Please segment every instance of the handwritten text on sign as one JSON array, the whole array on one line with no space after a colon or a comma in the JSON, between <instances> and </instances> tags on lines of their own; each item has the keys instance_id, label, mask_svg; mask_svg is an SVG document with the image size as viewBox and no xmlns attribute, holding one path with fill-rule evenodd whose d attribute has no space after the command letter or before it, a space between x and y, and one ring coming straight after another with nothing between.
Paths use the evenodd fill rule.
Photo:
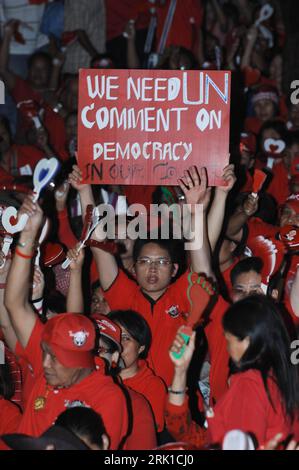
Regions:
<instances>
[{"instance_id":1,"label":"handwritten text on sign","mask_svg":"<svg viewBox=\"0 0 299 470\"><path fill-rule=\"evenodd\" d=\"M85 180L94 184L148 184L177 185L177 180L190 165L207 166L210 185L221 184L221 174L224 167L228 162L230 95L230 73L221 71L206 71L122 70L84 70L80 70L79 114L79 164L84 173Z\"/></svg>"}]
</instances>

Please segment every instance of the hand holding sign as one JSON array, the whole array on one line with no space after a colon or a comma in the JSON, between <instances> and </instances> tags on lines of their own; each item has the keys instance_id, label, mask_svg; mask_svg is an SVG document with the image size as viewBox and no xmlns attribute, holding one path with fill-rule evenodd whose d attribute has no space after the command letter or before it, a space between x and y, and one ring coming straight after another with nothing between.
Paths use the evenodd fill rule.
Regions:
<instances>
[{"instance_id":1,"label":"hand holding sign","mask_svg":"<svg viewBox=\"0 0 299 470\"><path fill-rule=\"evenodd\" d=\"M185 196L185 203L191 205L191 213L194 213L196 204L200 204L203 206L203 210L206 210L209 204L211 195L211 188L207 188L207 173L205 168L200 168L199 171L195 165L184 172L184 176L178 180L180 186Z\"/></svg>"}]
</instances>

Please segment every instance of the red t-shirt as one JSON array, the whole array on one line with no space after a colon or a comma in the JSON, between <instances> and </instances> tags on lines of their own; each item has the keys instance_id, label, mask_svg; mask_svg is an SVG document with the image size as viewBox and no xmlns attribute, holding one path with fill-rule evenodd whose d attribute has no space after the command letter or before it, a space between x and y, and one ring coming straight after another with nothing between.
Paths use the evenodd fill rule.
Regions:
<instances>
[{"instance_id":1,"label":"red t-shirt","mask_svg":"<svg viewBox=\"0 0 299 470\"><path fill-rule=\"evenodd\" d=\"M193 50L198 40L198 31L202 24L204 11L201 0L185 0L182 2L177 1L174 17L166 43L166 47L174 45L185 47L186 49ZM163 7L158 8L157 45L158 45L162 34L165 22L169 7L170 0L168 0Z\"/></svg>"},{"instance_id":2,"label":"red t-shirt","mask_svg":"<svg viewBox=\"0 0 299 470\"><path fill-rule=\"evenodd\" d=\"M275 238L276 235L279 230L279 227L269 224L265 222L261 219L256 217L252 217L247 221L248 233L248 237L249 249L250 247L250 239L261 235L267 238Z\"/></svg>"},{"instance_id":3,"label":"red t-shirt","mask_svg":"<svg viewBox=\"0 0 299 470\"><path fill-rule=\"evenodd\" d=\"M110 0L106 2L107 20L107 41L122 35L129 20L131 19L135 20L135 27L137 30L146 28L149 23L150 15L149 10L150 6L148 0Z\"/></svg>"},{"instance_id":4,"label":"red t-shirt","mask_svg":"<svg viewBox=\"0 0 299 470\"><path fill-rule=\"evenodd\" d=\"M286 200L290 194L289 181L288 172L283 162L280 162L273 166L272 173L272 178L270 183L266 191L268 193L275 198L276 202L280 205L285 203ZM266 165L261 161L257 159L255 167L259 169L263 169Z\"/></svg>"},{"instance_id":5,"label":"red t-shirt","mask_svg":"<svg viewBox=\"0 0 299 470\"><path fill-rule=\"evenodd\" d=\"M143 294L137 283L132 280L120 269L118 275L112 285L104 294L111 310L128 309L134 310L142 315L148 323L151 329L152 335L152 344L149 352L148 361L149 365L159 377L163 379L168 386L172 383L174 366L169 356L169 349L174 339L179 327L186 323L184 316L190 309L189 301L187 297L188 279L188 272L182 275L181 277L168 287L164 294L155 302Z\"/></svg>"},{"instance_id":6,"label":"red t-shirt","mask_svg":"<svg viewBox=\"0 0 299 470\"><path fill-rule=\"evenodd\" d=\"M156 447L157 443L156 438L155 425L153 415L150 407L146 399L140 394L131 389L128 389L129 396L131 401L133 419L132 420L132 431L126 440L124 445L123 450L150 450Z\"/></svg>"},{"instance_id":7,"label":"red t-shirt","mask_svg":"<svg viewBox=\"0 0 299 470\"><path fill-rule=\"evenodd\" d=\"M154 374L154 373L147 365L145 361L140 361L139 364L140 368L136 375L133 377L122 380L125 386L137 392L145 397L149 403L153 412L155 419L157 430L159 433L164 429L165 421L164 416L165 404L167 393L165 386L162 380Z\"/></svg>"},{"instance_id":8,"label":"red t-shirt","mask_svg":"<svg viewBox=\"0 0 299 470\"><path fill-rule=\"evenodd\" d=\"M28 145L13 145L9 151L10 155L10 164L11 172L13 169L17 169L20 176L24 176L33 175L35 167L37 164L44 156L43 152L34 146Z\"/></svg>"},{"instance_id":9,"label":"red t-shirt","mask_svg":"<svg viewBox=\"0 0 299 470\"><path fill-rule=\"evenodd\" d=\"M232 430L237 429L255 436L259 445L263 444L279 433L283 434L284 438L288 436L292 430L290 423L287 418L282 403L282 398L279 390L273 379L268 379L268 385L270 394L274 407L272 407L266 392L260 371L254 370L248 370L248 371L231 376L230 381L230 388L214 408L214 417L208 419L209 431L213 443L221 443L226 433Z\"/></svg>"},{"instance_id":10,"label":"red t-shirt","mask_svg":"<svg viewBox=\"0 0 299 470\"><path fill-rule=\"evenodd\" d=\"M220 399L228 389L229 364L229 356L226 347L226 343L223 331L222 320L224 314L229 307L229 304L220 296L209 318L209 322L205 328L205 333L208 343L208 347L210 358L210 404L212 405Z\"/></svg>"},{"instance_id":11,"label":"red t-shirt","mask_svg":"<svg viewBox=\"0 0 299 470\"><path fill-rule=\"evenodd\" d=\"M10 401L0 397L0 436L4 434L11 434L16 432L18 428L21 418L21 412L17 405Z\"/></svg>"},{"instance_id":12,"label":"red t-shirt","mask_svg":"<svg viewBox=\"0 0 299 470\"><path fill-rule=\"evenodd\" d=\"M16 104L23 101L32 100L38 103L45 110L43 120L44 125L49 134L49 142L51 146L61 160L66 160L68 156L65 150L66 146L66 136L64 120L59 114L54 112L44 101L42 95L38 92L32 89L28 81L23 80L19 77L16 77L16 82L12 94Z\"/></svg>"},{"instance_id":13,"label":"red t-shirt","mask_svg":"<svg viewBox=\"0 0 299 470\"><path fill-rule=\"evenodd\" d=\"M44 328L44 324L37 318L33 329L27 345L25 350L19 342L16 343L15 352L18 359L19 364L21 368L22 382L22 397L23 405L25 408L27 403L33 387L37 378L42 372L42 361L36 361L34 369L31 363L32 357L41 358L41 350L40 346L42 334Z\"/></svg>"},{"instance_id":14,"label":"red t-shirt","mask_svg":"<svg viewBox=\"0 0 299 470\"><path fill-rule=\"evenodd\" d=\"M1 186L7 184L5 185L13 183L14 178L5 170L0 166L0 178Z\"/></svg>"},{"instance_id":15,"label":"red t-shirt","mask_svg":"<svg viewBox=\"0 0 299 470\"><path fill-rule=\"evenodd\" d=\"M69 387L60 389L51 387L47 384L42 372L42 354L40 346L40 338L43 326L37 318L35 327L31 335L27 348L24 349L24 359L30 363L35 375L34 385L28 398L25 410L19 427L17 432L35 436L39 436L48 428L53 424L60 413L73 406L86 406L92 408L101 415L110 440L110 449L114 450L118 448L123 438L126 436L128 427L128 418L126 400L121 388L114 384L112 378L104 375L102 370L96 370L80 382ZM45 398L45 402L44 407L39 409L40 398ZM22 353L21 347L17 352Z\"/></svg>"}]
</instances>

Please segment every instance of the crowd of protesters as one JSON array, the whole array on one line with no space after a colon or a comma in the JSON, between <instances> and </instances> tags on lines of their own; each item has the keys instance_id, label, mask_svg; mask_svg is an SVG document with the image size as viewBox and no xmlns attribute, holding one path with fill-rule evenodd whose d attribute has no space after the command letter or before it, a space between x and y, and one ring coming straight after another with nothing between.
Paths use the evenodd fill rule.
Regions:
<instances>
[{"instance_id":1,"label":"crowd of protesters","mask_svg":"<svg viewBox=\"0 0 299 470\"><path fill-rule=\"evenodd\" d=\"M299 104L292 103L283 83L283 50L287 36L279 1L239 0L154 0L69 0L61 1L1 0L0 77L5 85L5 104L0 107L0 212L13 205L20 216L27 214L29 219L21 232L14 235L8 255L3 248L10 235L0 223L0 334L4 360L0 368L0 449L148 450L158 448L209 449L234 448L241 435L248 449L296 449L299 438L298 326L299 322ZM107 186L85 184L77 162L78 73L80 68L109 69L232 70L232 88L230 162L223 170L223 186L210 187L205 167L186 167L176 187L156 186ZM107 240L104 224L100 222L94 230L86 248L79 249L87 209L108 202L116 207L120 196L126 196L127 204L188 204L192 226L199 227L203 243L194 250L186 250L184 240L147 237L134 239L121 237L122 225L118 224L116 238ZM55 157L60 161L60 170L37 202L32 194L34 169L41 159ZM177 3L165 46L159 51L169 5ZM266 2L274 9L265 21L259 22L261 8ZM186 330L191 311L199 319L191 333ZM40 235L47 222L48 230L42 243ZM67 257L71 262L66 270L61 266ZM201 205L202 211L199 219L195 206ZM147 33L156 24L152 39ZM229 432L239 431L236 438Z\"/></svg>"}]
</instances>

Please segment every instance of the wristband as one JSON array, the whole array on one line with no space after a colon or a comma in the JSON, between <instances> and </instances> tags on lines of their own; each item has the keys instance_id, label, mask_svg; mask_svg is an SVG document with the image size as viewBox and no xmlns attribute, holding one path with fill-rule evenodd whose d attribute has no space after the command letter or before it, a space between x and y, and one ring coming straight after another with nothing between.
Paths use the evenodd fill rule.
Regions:
<instances>
[{"instance_id":1,"label":"wristband","mask_svg":"<svg viewBox=\"0 0 299 470\"><path fill-rule=\"evenodd\" d=\"M15 254L24 259L32 260L31 259L33 258L34 254L33 252L31 255L26 255L19 251L17 247L15 250Z\"/></svg>"}]
</instances>

